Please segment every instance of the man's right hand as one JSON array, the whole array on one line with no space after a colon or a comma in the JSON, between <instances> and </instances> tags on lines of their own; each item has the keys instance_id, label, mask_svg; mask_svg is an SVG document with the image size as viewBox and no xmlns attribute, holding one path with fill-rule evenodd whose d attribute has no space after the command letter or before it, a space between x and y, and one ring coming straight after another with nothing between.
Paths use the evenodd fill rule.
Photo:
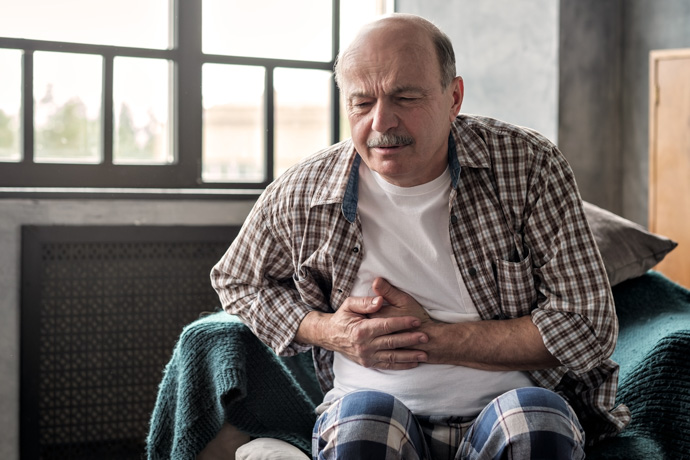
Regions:
<instances>
[{"instance_id":1,"label":"man's right hand","mask_svg":"<svg viewBox=\"0 0 690 460\"><path fill-rule=\"evenodd\" d=\"M410 369L427 360L426 352L406 348L428 342L428 335L416 330L421 324L420 320L413 316L377 318L368 318L367 315L377 312L383 305L383 297L376 297L349 297L334 314L325 313L318 311L313 311L307 314L301 323L295 338L299 343L319 346L342 354L362 366L393 370Z\"/></svg>"}]
</instances>

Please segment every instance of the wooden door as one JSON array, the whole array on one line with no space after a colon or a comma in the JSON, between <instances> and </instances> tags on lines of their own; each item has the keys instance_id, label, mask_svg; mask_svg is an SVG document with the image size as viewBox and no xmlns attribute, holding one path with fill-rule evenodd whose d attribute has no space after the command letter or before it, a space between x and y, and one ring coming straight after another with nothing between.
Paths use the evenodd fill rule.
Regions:
<instances>
[{"instance_id":1,"label":"wooden door","mask_svg":"<svg viewBox=\"0 0 690 460\"><path fill-rule=\"evenodd\" d=\"M690 49L674 50L652 51L650 55L650 113L649 202L649 228L652 232L664 235L678 242L678 246L655 268L671 279L690 289Z\"/></svg>"}]
</instances>

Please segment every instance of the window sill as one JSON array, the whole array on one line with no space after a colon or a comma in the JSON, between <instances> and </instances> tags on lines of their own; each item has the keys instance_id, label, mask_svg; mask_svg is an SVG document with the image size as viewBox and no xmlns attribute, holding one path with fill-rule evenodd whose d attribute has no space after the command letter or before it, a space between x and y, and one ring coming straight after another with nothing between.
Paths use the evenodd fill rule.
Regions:
<instances>
[{"instance_id":1,"label":"window sill","mask_svg":"<svg viewBox=\"0 0 690 460\"><path fill-rule=\"evenodd\" d=\"M0 199L16 199L20 198L29 199L141 199L209 199L234 200L255 200L261 193L263 189L215 189L209 188L205 189L145 188L95 188L27 187L0 187Z\"/></svg>"}]
</instances>

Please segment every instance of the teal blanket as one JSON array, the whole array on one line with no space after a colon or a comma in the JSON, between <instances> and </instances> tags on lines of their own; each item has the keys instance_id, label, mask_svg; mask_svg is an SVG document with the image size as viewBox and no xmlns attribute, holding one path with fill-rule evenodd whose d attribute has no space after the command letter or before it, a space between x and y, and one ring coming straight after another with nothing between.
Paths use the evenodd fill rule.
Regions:
<instances>
[{"instance_id":1,"label":"teal blanket","mask_svg":"<svg viewBox=\"0 0 690 460\"><path fill-rule=\"evenodd\" d=\"M650 271L646 275L617 285L613 289L620 329L617 347L612 358L620 364L618 402L625 403L631 410L632 420L627 429L618 437L604 441L587 457L593 459L649 460L660 459L690 459L690 292L657 272Z\"/></svg>"},{"instance_id":2,"label":"teal blanket","mask_svg":"<svg viewBox=\"0 0 690 460\"><path fill-rule=\"evenodd\" d=\"M291 443L305 452L310 450L311 429L315 420L314 409L322 397L313 370L311 354L305 354L290 358L279 358L234 317L221 312L198 320L184 329L166 368L151 421L147 445L148 459L193 459L217 433L225 420L252 436L274 437ZM630 407L633 417L630 426L618 437L604 441L588 452L588 459L675 459L690 458L690 292L657 273L650 272L613 288L619 318L620 330L618 345L613 357L621 366L618 400Z\"/></svg>"},{"instance_id":3,"label":"teal blanket","mask_svg":"<svg viewBox=\"0 0 690 460\"><path fill-rule=\"evenodd\" d=\"M310 353L290 358L280 358L254 336L249 329L236 318L223 312L219 312L196 321L185 328L181 334L170 361L166 367L151 420L147 444L147 458L154 460L192 460L217 434L225 420L251 436L279 438L307 452L311 449L311 432L315 419L314 410L323 397L315 377Z\"/></svg>"}]
</instances>

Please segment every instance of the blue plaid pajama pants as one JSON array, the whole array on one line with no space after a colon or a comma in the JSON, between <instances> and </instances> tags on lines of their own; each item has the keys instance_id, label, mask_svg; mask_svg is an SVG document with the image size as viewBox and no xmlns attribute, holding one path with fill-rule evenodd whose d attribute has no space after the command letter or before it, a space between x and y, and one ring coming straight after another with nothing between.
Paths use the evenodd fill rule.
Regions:
<instances>
[{"instance_id":1,"label":"blue plaid pajama pants","mask_svg":"<svg viewBox=\"0 0 690 460\"><path fill-rule=\"evenodd\" d=\"M315 425L312 440L312 457L316 460L336 459L357 460L388 460L399 459L416 460L469 459L473 460L504 459L584 459L584 431L572 409L560 395L537 386L510 391L493 400L475 419L469 420L458 417L426 416L414 416L404 404L389 394L367 390L350 393L336 401L320 416Z\"/></svg>"}]
</instances>

